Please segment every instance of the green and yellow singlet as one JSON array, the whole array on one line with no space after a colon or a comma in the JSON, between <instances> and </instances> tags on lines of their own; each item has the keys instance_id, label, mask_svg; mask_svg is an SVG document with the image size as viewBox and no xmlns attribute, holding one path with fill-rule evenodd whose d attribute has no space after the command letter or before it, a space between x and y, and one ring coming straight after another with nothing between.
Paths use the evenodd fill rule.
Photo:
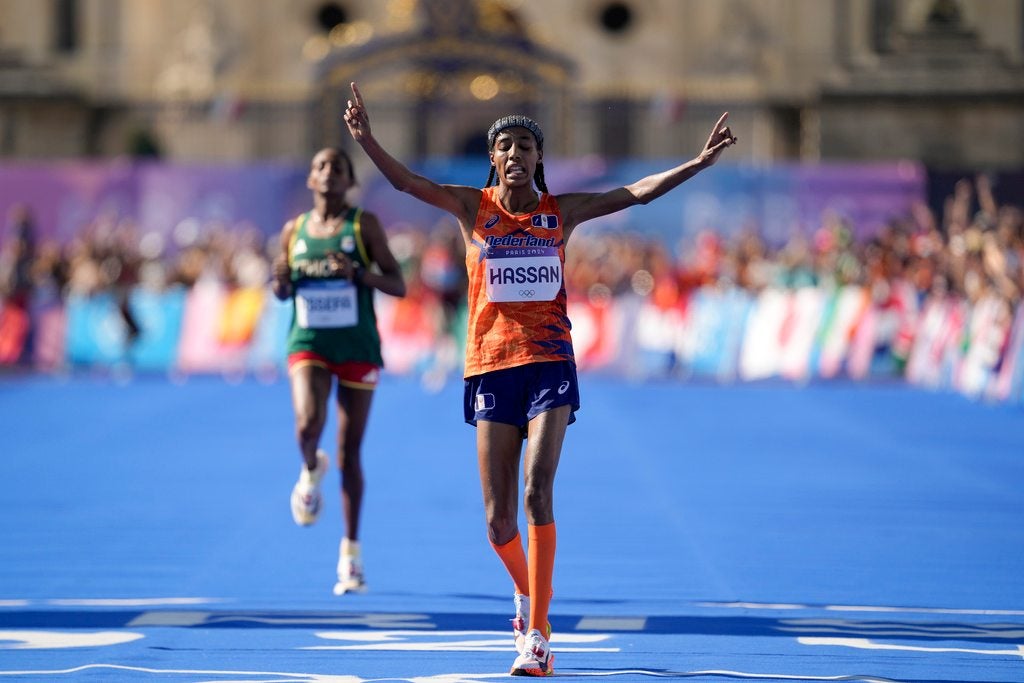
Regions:
<instances>
[{"instance_id":1,"label":"green and yellow singlet","mask_svg":"<svg viewBox=\"0 0 1024 683\"><path fill-rule=\"evenodd\" d=\"M353 206L345 215L337 234L321 238L311 236L307 229L309 212L299 215L289 246L288 257L293 288L293 317L287 343L287 353L311 351L334 363L357 361L383 366L380 340L373 303L373 289L332 275L327 255L340 252L367 269L371 263L362 239L360 221L362 210Z\"/></svg>"}]
</instances>

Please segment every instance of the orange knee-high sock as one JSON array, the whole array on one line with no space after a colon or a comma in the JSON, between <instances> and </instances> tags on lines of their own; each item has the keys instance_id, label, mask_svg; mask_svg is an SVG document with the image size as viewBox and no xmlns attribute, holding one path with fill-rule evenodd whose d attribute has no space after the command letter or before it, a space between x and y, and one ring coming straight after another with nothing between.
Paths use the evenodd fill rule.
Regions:
<instances>
[{"instance_id":1,"label":"orange knee-high sock","mask_svg":"<svg viewBox=\"0 0 1024 683\"><path fill-rule=\"evenodd\" d=\"M528 563L531 604L529 629L536 629L545 635L552 592L553 569L556 545L556 533L555 522L538 526L528 525Z\"/></svg>"},{"instance_id":2,"label":"orange knee-high sock","mask_svg":"<svg viewBox=\"0 0 1024 683\"><path fill-rule=\"evenodd\" d=\"M526 554L523 547L520 535L518 531L514 538L505 544L497 545L491 542L492 546L504 565L514 583L515 591L520 594L529 595L529 577Z\"/></svg>"}]
</instances>

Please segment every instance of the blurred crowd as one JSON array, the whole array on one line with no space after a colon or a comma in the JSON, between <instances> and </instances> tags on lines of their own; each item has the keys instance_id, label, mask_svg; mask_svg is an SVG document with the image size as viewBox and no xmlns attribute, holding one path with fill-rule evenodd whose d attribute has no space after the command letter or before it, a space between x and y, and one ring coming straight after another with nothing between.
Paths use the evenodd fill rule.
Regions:
<instances>
[{"instance_id":1,"label":"blurred crowd","mask_svg":"<svg viewBox=\"0 0 1024 683\"><path fill-rule=\"evenodd\" d=\"M939 213L920 202L907 216L895 216L880 232L866 239L854 239L857 232L841 215L825 215L815 231L794 234L785 244L771 246L753 229L729 241L708 230L678 245L629 235L607 235L574 243L568 253L566 275L568 290L595 299L614 296L629 291L650 297L655 304L664 307L680 305L690 291L700 286L737 287L755 293L767 287L795 288L805 286L831 288L847 285L867 286L878 303L889 297L895 287L911 287L920 303L930 294L959 296L973 302L988 294L997 296L1013 307L1020 301L1024 283L1024 212L1019 206L998 205L987 177L961 180Z\"/></svg>"},{"instance_id":2,"label":"blurred crowd","mask_svg":"<svg viewBox=\"0 0 1024 683\"><path fill-rule=\"evenodd\" d=\"M858 230L840 215L825 215L815 230L795 233L785 244L768 245L755 228L729 240L710 230L674 243L633 233L596 233L577 236L567 251L565 278L569 296L597 304L628 293L646 298L660 308L685 307L689 293L700 287L739 288L754 293L769 287L837 287L856 284L867 288L878 305L897 300L900 306L919 307L929 297L957 297L969 303L993 297L1010 317L1020 301L1024 282L1024 212L1019 206L1000 205L986 176L960 180L940 211L918 203L907 216L895 216L885 228L867 239L857 239ZM205 224L186 220L167 236L145 231L130 217L101 214L67 243L39 239L31 208L23 205L11 211L0 248L0 293L5 311L23 310L77 296L108 292L115 294L130 334L138 333L127 295L136 286L158 292L173 287L191 287L202 279L211 278L229 287L264 287L269 280L270 264L279 249L277 234L268 235L252 224ZM388 227L393 250L404 266L412 306L430 298L444 314L438 325L450 331L465 296L464 247L455 225L420 229L406 225Z\"/></svg>"}]
</instances>

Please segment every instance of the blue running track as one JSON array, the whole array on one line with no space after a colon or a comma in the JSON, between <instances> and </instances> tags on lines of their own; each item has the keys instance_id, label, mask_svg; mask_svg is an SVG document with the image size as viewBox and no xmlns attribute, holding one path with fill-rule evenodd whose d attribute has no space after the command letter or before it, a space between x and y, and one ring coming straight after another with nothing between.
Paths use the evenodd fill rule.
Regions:
<instances>
[{"instance_id":1,"label":"blue running track","mask_svg":"<svg viewBox=\"0 0 1024 683\"><path fill-rule=\"evenodd\" d=\"M895 385L820 384L799 388L779 383L723 387L669 383L636 384L584 375L582 411L569 431L556 487L558 551L552 612L556 675L587 681L893 681L919 683L1024 681L1024 411ZM336 598L331 593L341 525L336 473L317 526L299 529L291 521L287 500L298 469L287 384L194 377L180 384L153 377L118 383L100 378L5 378L0 388L0 681L319 682L408 681L446 683L504 680L512 660L511 585L486 540L471 428L461 422L461 383L430 395L413 379L388 376L378 391L364 453L368 484L362 537L370 593ZM333 453L333 421L324 445Z\"/></svg>"}]
</instances>

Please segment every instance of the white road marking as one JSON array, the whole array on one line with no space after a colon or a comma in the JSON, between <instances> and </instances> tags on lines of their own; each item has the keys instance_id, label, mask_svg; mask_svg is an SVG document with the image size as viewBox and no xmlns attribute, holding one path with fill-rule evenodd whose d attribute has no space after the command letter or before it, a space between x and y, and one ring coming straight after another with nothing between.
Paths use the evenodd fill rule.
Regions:
<instances>
[{"instance_id":1,"label":"white road marking","mask_svg":"<svg viewBox=\"0 0 1024 683\"><path fill-rule=\"evenodd\" d=\"M0 630L0 650L43 649L59 649L83 647L96 647L122 644L143 638L142 634L120 631L80 632L71 632L28 630Z\"/></svg>"},{"instance_id":2,"label":"white road marking","mask_svg":"<svg viewBox=\"0 0 1024 683\"><path fill-rule=\"evenodd\" d=\"M621 631L645 631L647 620L645 617L582 617L576 625L576 630L598 630Z\"/></svg>"},{"instance_id":3,"label":"white road marking","mask_svg":"<svg viewBox=\"0 0 1024 683\"><path fill-rule=\"evenodd\" d=\"M221 602L221 599L204 597L163 597L159 598L90 598L86 599L72 598L51 599L46 601L47 604L59 606L82 606L119 607L170 606L208 604Z\"/></svg>"},{"instance_id":4,"label":"white road marking","mask_svg":"<svg viewBox=\"0 0 1024 683\"><path fill-rule=\"evenodd\" d=\"M344 641L351 644L307 646L301 649L316 650L412 651L465 652L508 652L511 646L511 634L505 631L406 631L395 630L374 632L352 631L332 631L315 633L317 637L327 640ZM611 638L608 634L597 634L555 633L550 643L560 652L620 652L618 647L579 646L585 644L602 642Z\"/></svg>"},{"instance_id":5,"label":"white road marking","mask_svg":"<svg viewBox=\"0 0 1024 683\"><path fill-rule=\"evenodd\" d=\"M802 637L797 639L800 644L818 646L834 646L854 648L858 649L903 651L937 653L958 653L977 654L995 656L1016 656L1024 658L1024 645L1019 645L1014 649L997 650L993 649L963 648L918 646L914 645L877 643L865 638L835 638L813 637Z\"/></svg>"}]
</instances>

